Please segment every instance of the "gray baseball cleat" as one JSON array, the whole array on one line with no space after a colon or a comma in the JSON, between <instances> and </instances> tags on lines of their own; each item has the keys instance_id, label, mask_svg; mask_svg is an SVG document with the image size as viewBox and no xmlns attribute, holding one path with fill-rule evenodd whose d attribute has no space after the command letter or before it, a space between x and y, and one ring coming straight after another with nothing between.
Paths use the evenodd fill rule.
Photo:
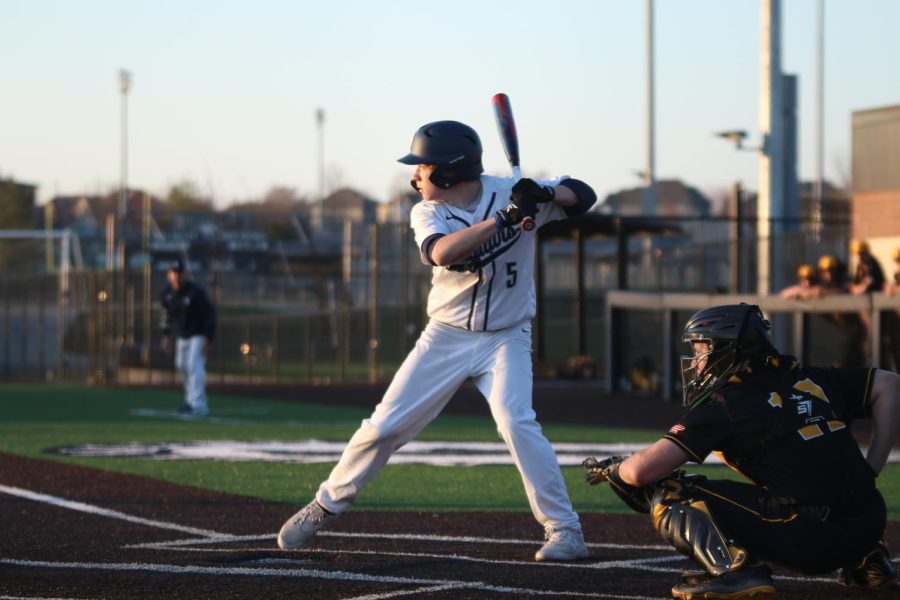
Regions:
<instances>
[{"instance_id":1,"label":"gray baseball cleat","mask_svg":"<svg viewBox=\"0 0 900 600\"><path fill-rule=\"evenodd\" d=\"M589 557L590 553L586 545L581 531L573 529L549 529L545 535L546 542L543 546L535 555L535 561L573 561Z\"/></svg>"},{"instance_id":2,"label":"gray baseball cleat","mask_svg":"<svg viewBox=\"0 0 900 600\"><path fill-rule=\"evenodd\" d=\"M309 545L319 530L326 525L336 519L338 515L327 511L314 499L302 509L285 522L280 531L277 540L279 548L283 550L301 549Z\"/></svg>"}]
</instances>

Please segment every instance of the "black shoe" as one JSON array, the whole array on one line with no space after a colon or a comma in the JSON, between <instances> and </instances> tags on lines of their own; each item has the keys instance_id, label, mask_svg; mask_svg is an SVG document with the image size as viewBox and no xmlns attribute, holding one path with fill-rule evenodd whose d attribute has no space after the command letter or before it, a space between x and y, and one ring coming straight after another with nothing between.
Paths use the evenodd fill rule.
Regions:
<instances>
[{"instance_id":1,"label":"black shoe","mask_svg":"<svg viewBox=\"0 0 900 600\"><path fill-rule=\"evenodd\" d=\"M869 552L857 563L842 569L839 576L839 581L848 586L858 586L870 589L887 589L897 587L898 578L890 558L890 554L884 542L878 542L875 547Z\"/></svg>"},{"instance_id":2,"label":"black shoe","mask_svg":"<svg viewBox=\"0 0 900 600\"><path fill-rule=\"evenodd\" d=\"M191 415L193 414L193 410L191 406L187 404L183 404L177 411L179 415Z\"/></svg>"},{"instance_id":3,"label":"black shoe","mask_svg":"<svg viewBox=\"0 0 900 600\"><path fill-rule=\"evenodd\" d=\"M747 566L735 571L728 572L720 576L713 576L697 571L688 571L682 574L682 583L673 587L672 592L673 597L683 600L712 600L717 599L726 600L766 600L774 598L775 592L771 577L771 571L768 566L761 564L752 566Z\"/></svg>"},{"instance_id":4,"label":"black shoe","mask_svg":"<svg viewBox=\"0 0 900 600\"><path fill-rule=\"evenodd\" d=\"M701 584L713 577L712 575L702 570L686 570L681 575L681 581L682 583L694 586Z\"/></svg>"}]
</instances>

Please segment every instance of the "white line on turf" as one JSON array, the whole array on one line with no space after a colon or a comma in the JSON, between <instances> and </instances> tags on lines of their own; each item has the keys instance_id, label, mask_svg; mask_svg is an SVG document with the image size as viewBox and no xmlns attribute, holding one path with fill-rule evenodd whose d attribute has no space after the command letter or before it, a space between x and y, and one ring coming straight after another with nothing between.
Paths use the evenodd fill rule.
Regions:
<instances>
[{"instance_id":1,"label":"white line on turf","mask_svg":"<svg viewBox=\"0 0 900 600\"><path fill-rule=\"evenodd\" d=\"M425 579L364 574L341 571L326 571L315 569L288 569L229 567L209 567L193 565L156 564L148 563L105 563L37 561L0 558L0 565L16 566L28 568L71 569L79 569L124 572L152 572L172 575L187 574L305 578L427 586L448 586L500 593L537 596L546 595L557 597L562 596L598 598L618 598L630 600L651 600L643 596L628 596L598 593L583 593L563 591L542 590L494 585L482 582L453 580Z\"/></svg>"},{"instance_id":2,"label":"white line on turf","mask_svg":"<svg viewBox=\"0 0 900 600\"><path fill-rule=\"evenodd\" d=\"M521 545L541 545L544 540L528 539L512 539L466 536L455 536L416 534L382 534L370 532L362 532L358 533L348 532L319 531L317 537L351 538L397 540L432 542L463 543ZM231 536L226 540L214 540L198 539L176 540L168 542L159 542L135 544L126 546L130 548L153 549L175 549L175 547L215 544L225 541L233 543L274 539L274 534ZM587 543L589 548L634 550L641 551L662 551L671 552L672 548L665 545L645 545L601 543Z\"/></svg>"},{"instance_id":3,"label":"white line on turf","mask_svg":"<svg viewBox=\"0 0 900 600\"><path fill-rule=\"evenodd\" d=\"M10 486L0 485L0 492L10 495L63 508L144 525L162 529L172 530L219 540L226 540L232 537L228 534L161 521L139 517L117 511L96 506Z\"/></svg>"}]
</instances>

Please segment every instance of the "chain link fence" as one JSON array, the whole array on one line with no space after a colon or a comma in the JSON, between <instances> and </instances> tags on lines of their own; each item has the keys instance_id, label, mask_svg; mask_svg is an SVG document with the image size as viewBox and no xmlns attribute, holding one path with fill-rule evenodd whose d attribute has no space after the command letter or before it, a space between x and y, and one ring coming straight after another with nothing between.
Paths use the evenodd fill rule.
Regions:
<instances>
[{"instance_id":1,"label":"chain link fence","mask_svg":"<svg viewBox=\"0 0 900 600\"><path fill-rule=\"evenodd\" d=\"M265 274L213 271L195 274L195 279L210 292L218 312L218 331L208 355L208 380L212 383L259 383L377 381L389 379L415 342L426 320L425 305L432 271L422 264L407 224L364 225L346 223L340 250L329 256L314 257L322 267L314 272L286 264ZM682 235L633 237L620 260L616 239L600 236L583 240L583 257L575 261L576 243L571 239L547 239L540 242L538 317L535 328L535 375L544 378L621 379L621 373L607 374L610 351L622 357L659 336L659 321L632 314L627 339L611 350L612 324L608 310L608 293L616 288L623 263L629 289L662 293L715 293L752 291L756 275L755 250L758 240L751 237L731 238L730 222L714 220L676 220ZM166 276L147 265L134 271L60 271L36 259L26 270L7 270L0 281L0 372L5 381L69 381L94 383L153 384L175 382L173 358L162 352L158 298ZM797 260L784 270L793 273L800 262L814 262L822 254L846 255L846 227L833 236L815 238L799 233L781 239L786 255Z\"/></svg>"}]
</instances>

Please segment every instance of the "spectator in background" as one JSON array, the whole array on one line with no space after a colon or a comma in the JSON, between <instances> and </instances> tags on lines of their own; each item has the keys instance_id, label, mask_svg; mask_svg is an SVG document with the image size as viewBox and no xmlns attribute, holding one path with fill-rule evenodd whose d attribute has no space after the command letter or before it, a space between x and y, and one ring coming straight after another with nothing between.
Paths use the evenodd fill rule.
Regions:
<instances>
[{"instance_id":1,"label":"spectator in background","mask_svg":"<svg viewBox=\"0 0 900 600\"><path fill-rule=\"evenodd\" d=\"M892 368L896 371L900 369L900 311L891 311L889 310L884 312L882 317L883 329L886 335L886 343L888 352L893 362ZM889 297L900 293L900 246L894 250L892 255L895 265L895 269L892 280L885 283L884 287L884 291Z\"/></svg>"},{"instance_id":2,"label":"spectator in background","mask_svg":"<svg viewBox=\"0 0 900 600\"><path fill-rule=\"evenodd\" d=\"M846 313L835 312L826 314L826 318L834 324L840 332L843 339L842 346L843 351L840 363L833 366L848 367L861 367L867 365L866 348L866 327L859 313L854 312ZM818 293L815 297L823 297L841 294L848 294L850 290L847 280L847 266L833 255L823 255L817 263L819 279Z\"/></svg>"},{"instance_id":3,"label":"spectator in background","mask_svg":"<svg viewBox=\"0 0 900 600\"><path fill-rule=\"evenodd\" d=\"M892 258L894 260L896 269L893 275L893 282L888 284L888 286L885 291L889 294L900 292L900 246L893 251Z\"/></svg>"},{"instance_id":4,"label":"spectator in background","mask_svg":"<svg viewBox=\"0 0 900 600\"><path fill-rule=\"evenodd\" d=\"M851 252L856 256L857 260L855 271L850 287L851 291L854 295L882 291L885 283L885 278L884 273L878 261L871 253L867 242L863 240L854 240L851 244Z\"/></svg>"},{"instance_id":5,"label":"spectator in background","mask_svg":"<svg viewBox=\"0 0 900 600\"><path fill-rule=\"evenodd\" d=\"M851 252L856 258L856 265L849 289L852 294L857 295L869 294L873 292L879 292L883 290L885 283L884 273L877 259L871 254L868 243L864 240L856 239L851 242ZM870 315L867 311L860 311L859 317L862 328L861 332L863 348L868 349L870 345L872 326Z\"/></svg>"},{"instance_id":6,"label":"spectator in background","mask_svg":"<svg viewBox=\"0 0 900 600\"><path fill-rule=\"evenodd\" d=\"M163 311L162 328L162 349L168 356L171 352L171 336L175 335L175 366L182 376L185 393L185 404L179 412L186 415L203 416L208 415L208 409L205 382L206 377L205 368L209 344L214 338L216 321L214 306L205 290L192 280L181 259L176 259L169 264L167 272L167 284L162 292L160 300Z\"/></svg>"},{"instance_id":7,"label":"spectator in background","mask_svg":"<svg viewBox=\"0 0 900 600\"><path fill-rule=\"evenodd\" d=\"M836 257L832 255L822 255L817 262L818 288L817 297L848 293L848 288L846 280L846 266Z\"/></svg>"},{"instance_id":8,"label":"spectator in background","mask_svg":"<svg viewBox=\"0 0 900 600\"><path fill-rule=\"evenodd\" d=\"M793 299L799 299L812 298L818 296L818 279L815 268L809 264L802 264L798 267L797 274L798 282L795 284L783 289L779 294L780 298Z\"/></svg>"}]
</instances>

